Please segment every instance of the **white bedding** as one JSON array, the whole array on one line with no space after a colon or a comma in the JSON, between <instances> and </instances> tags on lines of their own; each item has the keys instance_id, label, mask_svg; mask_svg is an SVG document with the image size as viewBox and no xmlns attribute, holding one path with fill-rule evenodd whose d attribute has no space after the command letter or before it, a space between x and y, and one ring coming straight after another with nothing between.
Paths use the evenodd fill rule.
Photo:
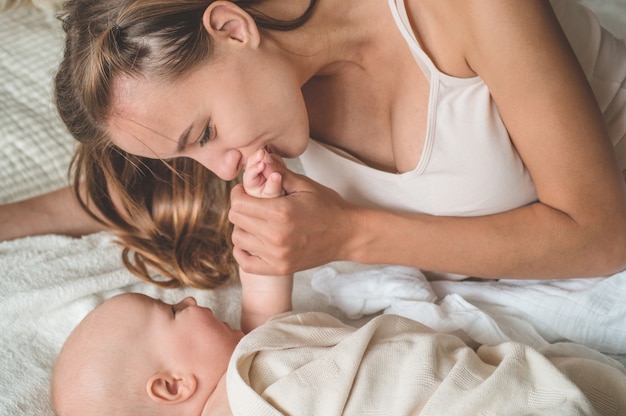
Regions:
<instances>
[{"instance_id":1,"label":"white bedding","mask_svg":"<svg viewBox=\"0 0 626 416\"><path fill-rule=\"evenodd\" d=\"M618 274L602 286L592 279L560 286L556 284L519 285L512 289L507 282L483 284L475 282L442 282L429 284L419 278L407 279L397 269L383 270L388 279L381 279L379 267L370 273L348 263L336 263L331 270L323 268L300 273L296 277L294 304L296 310L322 310L358 325L369 317L351 322L335 304L354 316L385 310L430 319L429 324L464 335L469 341L484 342L486 337L519 337L542 348L567 348L574 354L589 356L605 361L610 359L595 350L600 348L624 363L626 359L626 317L623 312L624 296L617 296L618 290L625 291L626 279ZM55 236L43 236L0 243L0 392L0 415L52 415L47 399L49 372L58 349L75 324L90 310L104 299L122 291L137 291L173 301L191 294L232 324L237 324L239 317L239 288L236 283L213 291L185 289L165 291L141 282L124 269L120 259L120 250L106 232L77 239ZM62 38L58 23L49 15L36 10L25 8L0 12L0 203L16 200L66 185L66 169L74 143L62 127L54 110L50 93L53 73L61 53ZM542 293L547 303L556 292L569 296L568 292L586 293L593 286L599 289L602 301L580 295L580 305L601 308L604 312L616 314L611 331L621 332L620 339L600 327L593 337L609 335L607 343L616 342L615 349L607 350L603 346L583 347L584 339L577 339L578 343L554 344L575 336L582 325L593 323L585 314L574 320L570 311L551 321L553 326L566 321L569 332L559 333L541 326L544 317L542 309L520 309L526 299L539 300L538 293ZM598 11L606 25L626 38L626 2L622 0L583 0ZM358 280L349 293L365 296L359 300L353 296L346 300L342 278ZM327 278L335 271L341 274L335 281ZM509 313L508 322L497 314L502 311ZM511 331L511 322L519 326L519 331ZM312 289L311 281L315 283L321 294ZM536 329L531 329L526 322L534 322ZM622 369L617 361L609 362Z\"/></svg>"},{"instance_id":2,"label":"white bedding","mask_svg":"<svg viewBox=\"0 0 626 416\"><path fill-rule=\"evenodd\" d=\"M360 270L355 266L343 271L331 264L315 270L311 280L313 289L326 295L328 300L353 320L378 312L400 315L414 319L440 332L456 334L470 345L495 345L509 341L523 342L547 355L560 354L598 360L626 372L626 279L626 271L610 277L568 280L534 281L428 281L419 270L400 266L384 266L368 267Z\"/></svg>"},{"instance_id":3,"label":"white bedding","mask_svg":"<svg viewBox=\"0 0 626 416\"><path fill-rule=\"evenodd\" d=\"M17 9L0 12L0 203L16 200L41 193L59 186L64 181L74 142L67 134L58 117L52 101L52 79L56 66L62 55L62 36L59 25L51 15L28 9Z\"/></svg>"}]
</instances>

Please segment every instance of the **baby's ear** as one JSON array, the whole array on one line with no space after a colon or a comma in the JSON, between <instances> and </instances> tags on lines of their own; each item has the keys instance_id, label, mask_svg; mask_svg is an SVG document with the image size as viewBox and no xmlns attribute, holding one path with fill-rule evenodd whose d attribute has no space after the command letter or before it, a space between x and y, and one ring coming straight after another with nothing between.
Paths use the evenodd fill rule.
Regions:
<instances>
[{"instance_id":1,"label":"baby's ear","mask_svg":"<svg viewBox=\"0 0 626 416\"><path fill-rule=\"evenodd\" d=\"M157 402L173 404L183 402L193 395L197 389L197 380L196 376L192 374L178 375L166 372L161 372L152 376L148 381L146 386L147 392L151 399Z\"/></svg>"}]
</instances>

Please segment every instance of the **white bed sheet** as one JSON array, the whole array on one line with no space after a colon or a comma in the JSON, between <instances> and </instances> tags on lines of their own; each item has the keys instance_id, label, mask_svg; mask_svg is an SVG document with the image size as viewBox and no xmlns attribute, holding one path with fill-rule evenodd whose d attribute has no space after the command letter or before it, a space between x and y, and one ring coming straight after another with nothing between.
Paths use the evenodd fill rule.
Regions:
<instances>
[{"instance_id":1,"label":"white bed sheet","mask_svg":"<svg viewBox=\"0 0 626 416\"><path fill-rule=\"evenodd\" d=\"M315 270L312 277L312 286L317 292L325 294L329 302L354 320L379 312L404 316L418 321L440 332L456 334L470 345L495 345L510 341L522 342L548 355L565 355L596 360L615 367L626 375L626 271L606 278L536 281L501 280L497 281L428 281L419 270L400 266L373 266L360 269L354 265L343 271L332 264Z\"/></svg>"},{"instance_id":2,"label":"white bed sheet","mask_svg":"<svg viewBox=\"0 0 626 416\"><path fill-rule=\"evenodd\" d=\"M48 403L48 383L51 366L64 339L85 314L104 299L123 291L135 291L159 297L167 301L175 301L187 295L195 295L200 303L211 307L234 326L239 320L239 287L236 283L213 291L186 289L164 291L139 281L124 268L120 260L120 249L106 232L77 239L51 235L0 243L0 382L0 415L53 415ZM54 110L51 96L52 76L61 54L62 37L58 23L49 13L25 8L0 12L0 143L0 203L17 200L66 185L66 170L74 143L62 126ZM340 309L333 306L337 297L316 292L311 285L312 276L324 271L317 269L300 273L296 277L294 304L296 310L322 310L359 326L368 316L352 322ZM583 0L597 10L606 25L616 33L626 37L626 2L622 0ZM333 265L341 273L353 273L362 269L347 263ZM434 294L430 301L434 304L444 297L438 287L429 287Z\"/></svg>"}]
</instances>

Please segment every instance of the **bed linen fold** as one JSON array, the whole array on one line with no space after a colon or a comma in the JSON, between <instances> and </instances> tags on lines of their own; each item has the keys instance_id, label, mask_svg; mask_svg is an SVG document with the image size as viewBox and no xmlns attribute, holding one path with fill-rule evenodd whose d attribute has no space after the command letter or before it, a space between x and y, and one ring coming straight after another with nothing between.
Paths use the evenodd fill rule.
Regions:
<instances>
[{"instance_id":1,"label":"bed linen fold","mask_svg":"<svg viewBox=\"0 0 626 416\"><path fill-rule=\"evenodd\" d=\"M626 355L626 271L605 278L535 281L500 280L496 281L429 281L419 270L396 266L379 266L342 272L331 265L317 270L312 276L312 288L328 297L329 302L354 319L381 312L401 315L418 321L438 331L456 334L472 345L494 345L508 341L516 341L532 346L547 355L555 353L596 359L625 371Z\"/></svg>"}]
</instances>

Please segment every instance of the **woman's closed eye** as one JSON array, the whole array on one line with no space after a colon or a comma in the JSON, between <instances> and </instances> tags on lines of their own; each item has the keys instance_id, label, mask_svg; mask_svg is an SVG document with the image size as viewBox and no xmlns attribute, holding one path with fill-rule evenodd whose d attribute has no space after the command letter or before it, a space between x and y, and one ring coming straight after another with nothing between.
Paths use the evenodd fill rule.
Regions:
<instances>
[{"instance_id":1,"label":"woman's closed eye","mask_svg":"<svg viewBox=\"0 0 626 416\"><path fill-rule=\"evenodd\" d=\"M211 138L213 132L213 128L211 124L209 123L205 128L198 142L201 148L202 147L203 147Z\"/></svg>"}]
</instances>

